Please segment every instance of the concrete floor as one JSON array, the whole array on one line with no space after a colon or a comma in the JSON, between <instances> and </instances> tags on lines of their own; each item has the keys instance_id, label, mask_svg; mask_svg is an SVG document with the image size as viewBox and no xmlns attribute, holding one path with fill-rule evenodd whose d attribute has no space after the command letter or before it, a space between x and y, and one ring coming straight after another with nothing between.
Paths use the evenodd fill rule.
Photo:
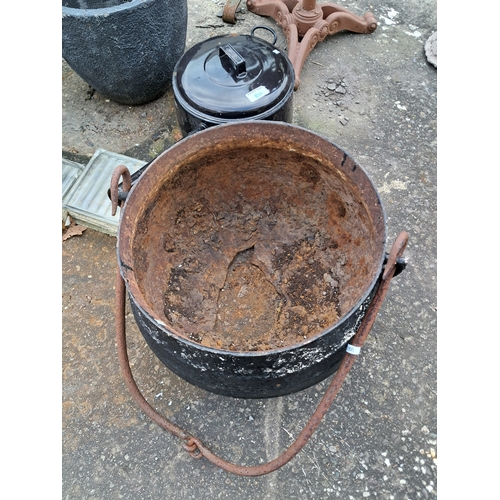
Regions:
<instances>
[{"instance_id":1,"label":"concrete floor","mask_svg":"<svg viewBox=\"0 0 500 500\"><path fill-rule=\"evenodd\" d=\"M289 463L272 474L249 479L226 473L204 459L194 460L182 449L180 441L149 420L132 400L121 377L115 347L114 294L116 266L116 238L88 229L62 243L62 446L62 498L68 500L229 498L246 499L357 499L368 498L409 500L437 498L436 269L436 105L437 69L427 61L423 45L436 29L436 2L405 1L395 4L378 1L339 2L357 15L371 10L380 24L372 35L339 33L318 44L306 61L294 99L294 123L324 136L352 155L370 175L381 196L385 211L389 246L400 231L409 231L408 268L395 279L365 347L325 418L307 446ZM143 394L158 411L205 442L216 454L240 464L251 465L274 458L292 443L315 408L331 378L293 395L263 400L239 400L208 393L184 381L166 369L147 346L127 306L127 332L132 369ZM98 147L147 161L180 139L170 89L162 98L142 106L130 107L111 102L91 90L63 61L62 78L63 157L86 163ZM274 21L243 11L236 25L226 25L217 16L225 2L189 0L187 47L212 36L234 32L247 33L257 23L276 28ZM344 84L344 94L328 90L331 84ZM286 40L278 27L278 46L286 50Z\"/></svg>"}]
</instances>

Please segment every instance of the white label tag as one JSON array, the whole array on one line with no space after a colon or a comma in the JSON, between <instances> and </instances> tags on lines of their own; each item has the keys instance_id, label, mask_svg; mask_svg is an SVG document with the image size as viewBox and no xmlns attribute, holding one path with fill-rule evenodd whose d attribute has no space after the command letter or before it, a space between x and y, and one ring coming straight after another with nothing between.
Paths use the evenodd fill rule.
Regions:
<instances>
[{"instance_id":1,"label":"white label tag","mask_svg":"<svg viewBox=\"0 0 500 500\"><path fill-rule=\"evenodd\" d=\"M246 96L251 102L254 102L268 94L269 94L270 91L265 86L261 86L247 93Z\"/></svg>"},{"instance_id":2,"label":"white label tag","mask_svg":"<svg viewBox=\"0 0 500 500\"><path fill-rule=\"evenodd\" d=\"M349 344L348 343L346 350L347 353L354 355L359 355L360 353L361 348L360 347Z\"/></svg>"}]
</instances>

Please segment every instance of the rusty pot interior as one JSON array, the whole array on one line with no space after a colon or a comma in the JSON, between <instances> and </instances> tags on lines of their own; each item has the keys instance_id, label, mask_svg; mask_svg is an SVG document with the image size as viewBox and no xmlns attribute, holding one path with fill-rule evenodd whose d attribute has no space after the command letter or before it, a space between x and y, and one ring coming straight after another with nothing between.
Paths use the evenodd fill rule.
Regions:
<instances>
[{"instance_id":1,"label":"rusty pot interior","mask_svg":"<svg viewBox=\"0 0 500 500\"><path fill-rule=\"evenodd\" d=\"M384 217L378 196L366 174L350 157L330 142L308 131L287 124L250 122L245 124L221 125L188 137L160 156L146 171L130 193L122 215L119 251L129 289L139 300L146 311L171 332L206 347L234 351L264 351L299 344L331 328L362 301L376 282L383 259L385 236Z\"/></svg>"}]
</instances>

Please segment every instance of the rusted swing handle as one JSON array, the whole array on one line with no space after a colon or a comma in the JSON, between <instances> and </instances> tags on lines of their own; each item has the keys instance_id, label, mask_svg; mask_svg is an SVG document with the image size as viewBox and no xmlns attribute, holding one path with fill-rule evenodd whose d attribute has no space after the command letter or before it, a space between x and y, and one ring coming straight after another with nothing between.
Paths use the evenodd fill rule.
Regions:
<instances>
[{"instance_id":1,"label":"rusted swing handle","mask_svg":"<svg viewBox=\"0 0 500 500\"><path fill-rule=\"evenodd\" d=\"M387 260L377 292L357 332L352 338L341 364L313 415L295 441L279 456L275 459L266 463L255 466L242 466L231 463L214 454L198 439L192 436L157 412L145 399L135 383L128 360L125 331L125 307L126 295L125 284L118 269L116 284L116 332L118 355L122 374L129 390L134 399L147 416L163 428L184 441L183 447L194 459L204 457L215 465L231 473L242 476L258 476L267 474L278 469L290 461L306 444L320 423L340 389L344 381L368 335L384 300L391 280L396 270L397 260L401 258L408 241L408 232L402 231L396 239Z\"/></svg>"},{"instance_id":2,"label":"rusted swing handle","mask_svg":"<svg viewBox=\"0 0 500 500\"><path fill-rule=\"evenodd\" d=\"M111 213L113 217L116 213L118 205L121 207L123 203L123 199L120 199L119 182L122 177L123 179L123 188L126 196L130 190L132 185L132 177L128 168L124 165L119 165L114 169L111 180L110 184L109 195L112 204Z\"/></svg>"}]
</instances>

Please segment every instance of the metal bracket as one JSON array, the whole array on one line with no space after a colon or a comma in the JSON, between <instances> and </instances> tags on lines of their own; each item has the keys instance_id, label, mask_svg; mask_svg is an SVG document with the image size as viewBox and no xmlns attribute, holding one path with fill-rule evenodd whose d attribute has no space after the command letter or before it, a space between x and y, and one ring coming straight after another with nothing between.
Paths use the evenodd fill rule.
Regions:
<instances>
[{"instance_id":1,"label":"metal bracket","mask_svg":"<svg viewBox=\"0 0 500 500\"><path fill-rule=\"evenodd\" d=\"M238 9L239 5L241 2L241 0L227 0L223 11L222 18L224 22L232 24L236 24L236 18L235 16Z\"/></svg>"}]
</instances>

